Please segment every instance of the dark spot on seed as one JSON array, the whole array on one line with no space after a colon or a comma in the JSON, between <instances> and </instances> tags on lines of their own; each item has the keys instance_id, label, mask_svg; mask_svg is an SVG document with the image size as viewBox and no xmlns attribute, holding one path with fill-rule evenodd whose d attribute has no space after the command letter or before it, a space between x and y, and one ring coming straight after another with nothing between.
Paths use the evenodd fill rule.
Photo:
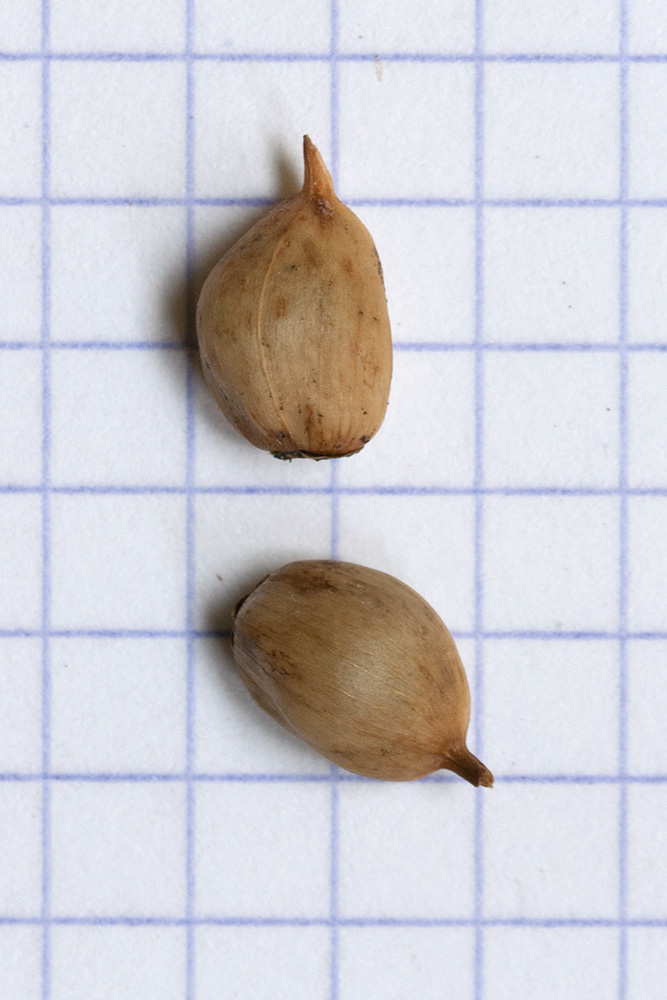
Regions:
<instances>
[{"instance_id":1,"label":"dark spot on seed","mask_svg":"<svg viewBox=\"0 0 667 1000\"><path fill-rule=\"evenodd\" d=\"M313 240L306 238L303 243L303 247L302 247L304 256L307 262L311 267L316 268L321 264L321 257L316 245Z\"/></svg>"},{"instance_id":2,"label":"dark spot on seed","mask_svg":"<svg viewBox=\"0 0 667 1000\"><path fill-rule=\"evenodd\" d=\"M276 319L281 318L285 316L287 311L287 305L286 300L284 296L279 296L276 300L274 308L274 315Z\"/></svg>"}]
</instances>

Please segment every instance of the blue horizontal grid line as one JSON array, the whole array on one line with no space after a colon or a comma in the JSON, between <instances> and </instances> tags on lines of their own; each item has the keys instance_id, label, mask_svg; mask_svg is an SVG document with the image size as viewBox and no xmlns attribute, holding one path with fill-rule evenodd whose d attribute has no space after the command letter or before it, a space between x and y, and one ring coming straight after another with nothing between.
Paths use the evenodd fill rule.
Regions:
<instances>
[{"instance_id":1,"label":"blue horizontal grid line","mask_svg":"<svg viewBox=\"0 0 667 1000\"><path fill-rule=\"evenodd\" d=\"M51 629L48 635L52 638L103 638L107 639L138 638L146 639L159 638L188 639L193 636L197 638L231 638L231 630L185 630L116 628L118 629L71 628L69 629ZM510 640L618 640L622 634L613 630L500 630L470 631L453 629L451 634L457 639L473 639L480 637L487 639ZM637 631L627 630L622 633L623 638L636 641L667 639L667 630L653 630ZM39 638L44 634L41 629L18 628L0 628L0 638Z\"/></svg>"},{"instance_id":2,"label":"blue horizontal grid line","mask_svg":"<svg viewBox=\"0 0 667 1000\"><path fill-rule=\"evenodd\" d=\"M40 206L46 202L55 207L138 207L143 208L182 207L189 203L185 197L165 197L135 194L120 196L53 196L46 199L41 196L17 196L0 193L0 207ZM629 209L656 208L667 208L667 197L637 198L627 198L622 201L617 198L549 198L496 197L484 199L482 203L486 208L548 209L561 208L591 208L610 209L625 207ZM349 207L398 207L429 208L434 207L475 208L474 198L437 196L417 197L389 197L353 196L347 197L343 195L343 199ZM219 196L212 195L193 198L190 203L198 207L270 207L277 203L278 197L258 196Z\"/></svg>"},{"instance_id":3,"label":"blue horizontal grid line","mask_svg":"<svg viewBox=\"0 0 667 1000\"><path fill-rule=\"evenodd\" d=\"M202 496L223 495L262 496L266 495L377 496L475 496L479 495L505 497L580 497L614 497L621 493L620 487L569 487L547 486L524 487L514 486L503 487L445 486L334 486L330 485L294 487L282 485L252 486L221 485L217 486L192 486L191 493ZM184 496L188 492L181 486L144 485L130 486L105 486L88 484L77 486L54 486L48 492L53 495L68 496L151 496L155 495ZM45 492L45 488L40 485L0 484L0 494L16 494L39 495ZM629 497L667 497L667 487L628 487L623 493Z\"/></svg>"},{"instance_id":4,"label":"blue horizontal grid line","mask_svg":"<svg viewBox=\"0 0 667 1000\"><path fill-rule=\"evenodd\" d=\"M58 207L182 207L188 204L200 207L270 207L280 199L264 196L200 196L189 199L185 197L166 197L129 194L124 196L22 196L0 195L0 207L10 207L48 204ZM539 198L500 197L482 199L482 204L488 208L590 208L611 209L623 206L629 208L667 208L667 197L639 198L593 198L587 197L571 198ZM403 207L426 208L433 207L474 208L477 203L474 198L436 196L426 197L349 197L342 193L341 198L349 207Z\"/></svg>"},{"instance_id":5,"label":"blue horizontal grid line","mask_svg":"<svg viewBox=\"0 0 667 1000\"><path fill-rule=\"evenodd\" d=\"M667 352L667 342L646 342L628 343L622 349L617 342L580 343L576 342L519 342L485 341L478 349L485 352L560 352L564 353L597 352L618 353L622 350L629 352ZM164 351L185 351L191 349L185 341L54 341L50 343L51 350L96 351L149 350ZM406 352L474 352L476 348L475 342L422 341L397 341L392 344L395 351ZM0 350L39 350L43 347L39 340L0 340Z\"/></svg>"},{"instance_id":6,"label":"blue horizontal grid line","mask_svg":"<svg viewBox=\"0 0 667 1000\"><path fill-rule=\"evenodd\" d=\"M489 52L478 54L474 52L337 52L334 59L339 63L368 63L385 62L412 63L502 63L522 64L527 63L555 64L620 63L622 56L613 52ZM50 62L105 62L130 63L153 62L241 62L313 62L330 63L332 56L328 51L305 51L265 52L257 51L231 52L175 51L171 52L149 51L101 51L52 51L43 56ZM0 61L13 62L40 61L43 57L40 51L0 51ZM667 53L636 53L622 57L629 63L667 64Z\"/></svg>"},{"instance_id":7,"label":"blue horizontal grid line","mask_svg":"<svg viewBox=\"0 0 667 1000\"><path fill-rule=\"evenodd\" d=\"M275 783L279 784L328 783L335 781L346 783L375 783L373 779L342 771L335 778L329 770L321 773L222 772L218 773L178 772L88 772L82 771L45 773L41 772L0 772L0 782L12 782L23 783L36 782L109 784L136 783L182 783L190 781L200 783ZM495 782L501 784L531 784L620 785L625 783L642 785L667 784L667 774L578 774L574 773L546 774L517 773L503 774L494 775ZM433 784L455 784L463 780L448 772L437 772L417 780L422 783Z\"/></svg>"},{"instance_id":8,"label":"blue horizontal grid line","mask_svg":"<svg viewBox=\"0 0 667 1000\"><path fill-rule=\"evenodd\" d=\"M47 922L51 926L100 927L111 926L139 927L144 926L172 927L235 926L269 927L274 926L301 927L332 927L332 920L327 917L284 916L279 917L223 916L195 916L189 921L184 918L161 916L64 916L52 916ZM550 928L667 928L667 918L630 918L622 922L617 919L601 917L580 918L566 917L488 917L479 921L483 927ZM475 927L477 923L474 918L458 917L447 918L391 917L386 916L368 917L350 917L340 916L336 923L341 927L420 927L427 928L450 927ZM46 922L37 916L0 916L0 925L14 925L41 926Z\"/></svg>"}]
</instances>

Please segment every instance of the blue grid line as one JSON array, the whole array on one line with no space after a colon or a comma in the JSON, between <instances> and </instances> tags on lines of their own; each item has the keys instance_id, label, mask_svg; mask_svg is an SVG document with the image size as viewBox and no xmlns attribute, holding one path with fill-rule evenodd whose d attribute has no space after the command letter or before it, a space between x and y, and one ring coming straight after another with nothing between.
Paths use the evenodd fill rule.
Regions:
<instances>
[{"instance_id":1,"label":"blue grid line","mask_svg":"<svg viewBox=\"0 0 667 1000\"><path fill-rule=\"evenodd\" d=\"M450 630L455 638L466 639L523 640L557 641L562 640L619 640L622 636L629 640L637 641L656 640L662 641L667 640L667 631L663 630L646 631L592 630L501 630L487 629L482 631ZM195 638L230 638L231 630L186 630L118 628L114 629L87 628L52 629L47 634L52 638L101 638L105 639L128 638L148 639L159 638L187 639L191 636ZM46 633L41 629L17 628L0 628L0 638L40 638Z\"/></svg>"},{"instance_id":2,"label":"blue grid line","mask_svg":"<svg viewBox=\"0 0 667 1000\"><path fill-rule=\"evenodd\" d=\"M663 53L628 53L623 56L612 52L551 53L539 52L406 52L389 51L385 52L340 52L336 54L337 62L355 63L360 62L437 63L504 63L580 64L599 63L618 64L622 59L628 63L667 64L667 55ZM81 52L48 52L44 57L50 62L182 62L186 60L193 62L253 62L262 63L307 62L331 62L331 52L255 52L251 51L241 52L162 52L149 50L141 52L117 51ZM0 61L13 62L38 61L44 56L39 51L0 51Z\"/></svg>"},{"instance_id":3,"label":"blue grid line","mask_svg":"<svg viewBox=\"0 0 667 1000\"><path fill-rule=\"evenodd\" d=\"M49 489L51 481L51 438L50 293L50 143L50 65L48 58L50 39L50 11L49 0L41 0L41 181L42 211L41 254L42 278L41 331L43 375L42 394L42 606L41 736L42 770L46 775L50 770L51 728L51 664L50 660L51 618L51 518ZM41 915L42 919L41 990L42 1000L51 1000L51 938L49 921L51 914L51 797L49 781L45 779L42 783L41 836L42 868L41 873Z\"/></svg>"},{"instance_id":4,"label":"blue grid line","mask_svg":"<svg viewBox=\"0 0 667 1000\"><path fill-rule=\"evenodd\" d=\"M50 558L51 554L50 539L50 418L51 400L49 339L50 333L49 326L50 210L47 203L42 207L42 342L43 387L42 400L42 478L44 490L42 496L42 639L42 769L47 773L50 766L50 727L51 717L50 664ZM51 893L50 876L51 807L49 782L42 783L41 838L42 862L41 908L43 920L41 970L43 1000L48 1000L50 993L50 968L51 938L48 926ZM42 64L42 185L45 196L49 190L49 65L45 60ZM45 2L42 6L43 49L48 47L48 7Z\"/></svg>"},{"instance_id":5,"label":"blue grid line","mask_svg":"<svg viewBox=\"0 0 667 1000\"><path fill-rule=\"evenodd\" d=\"M489 198L482 201L484 207L499 208L526 208L535 209L558 208L617 208L623 206L630 208L667 208L667 198L627 198L623 200L616 198L544 198ZM128 194L114 197L52 196L48 200L53 207L139 207L146 208L169 207L182 207L188 204L187 197L163 197ZM475 198L421 197L346 197L343 192L342 199L349 207L397 207L420 208L438 207L461 208L476 208ZM276 203L276 198L246 196L242 197L204 196L192 198L191 203L198 207L270 207ZM40 206L45 199L41 196L22 196L0 195L0 207Z\"/></svg>"},{"instance_id":6,"label":"blue grid line","mask_svg":"<svg viewBox=\"0 0 667 1000\"><path fill-rule=\"evenodd\" d=\"M195 472L195 367L192 354L188 351L186 374L186 595L186 622L188 632L186 654L186 729L185 733L186 753L186 848L185 875L186 889L185 994L186 1000L195 1000L196 946L193 919L195 912L195 855L196 845L195 834L196 812L195 785L192 779L195 763L195 598L196 594L195 571L195 499L193 491ZM185 0L184 12L186 36L185 54L186 60L186 138L185 167L187 204L186 209L186 339L193 340L196 336L195 262L196 258L194 205L195 181L195 80L192 56L195 12L194 0Z\"/></svg>"},{"instance_id":7,"label":"blue grid line","mask_svg":"<svg viewBox=\"0 0 667 1000\"><path fill-rule=\"evenodd\" d=\"M190 781L198 783L272 783L301 784L342 782L347 783L373 782L373 779L346 772L335 774L330 771L321 773L251 772L224 772L214 773L182 772L75 772L0 772L0 782L7 783L53 782L102 784L127 783L186 783ZM626 783L641 785L658 785L667 784L667 774L593 774L557 773L551 774L515 773L503 774L494 775L497 784L584 785L622 785ZM439 772L417 780L427 784L454 784L462 780L448 772Z\"/></svg>"},{"instance_id":8,"label":"blue grid line","mask_svg":"<svg viewBox=\"0 0 667 1000\"><path fill-rule=\"evenodd\" d=\"M481 758L483 751L484 639L482 634L484 625L484 495L482 491L484 484L484 354L481 348L484 338L484 135L484 13L483 0L475 0L475 75L474 108L475 144L474 185L475 205L474 334L474 389L475 411L474 440L474 487L475 505L474 528L474 630L475 636L473 726L476 752ZM475 791L474 816L474 1000L484 1000L484 937L483 926L484 904L484 788Z\"/></svg>"},{"instance_id":9,"label":"blue grid line","mask_svg":"<svg viewBox=\"0 0 667 1000\"><path fill-rule=\"evenodd\" d=\"M555 486L517 487L485 487L478 490L474 487L420 486L334 486L330 485L293 487L283 485L249 486L222 485L214 486L192 486L191 493L198 495L239 495L243 496L284 495L311 495L330 496L337 499L341 496L473 496L479 495L505 497L611 497L620 495L619 487L561 487ZM66 496L110 496L117 495L140 496L165 495L185 496L187 492L182 486L143 485L131 486L103 486L91 485L53 486L48 493ZM667 487L629 487L621 492L629 497L663 497L667 495ZM45 492L43 485L0 485L0 494L41 494ZM335 531L331 537L337 538Z\"/></svg>"},{"instance_id":10,"label":"blue grid line","mask_svg":"<svg viewBox=\"0 0 667 1000\"><path fill-rule=\"evenodd\" d=\"M329 771L330 786L329 867L329 909L331 922L329 976L329 1000L338 1000L340 960L339 907L340 832L339 813L339 768L331 763ZM339 13L338 0L330 0L329 10L330 20L330 128L331 172L334 188L338 190L339 182L340 150L340 133L339 120L340 112L338 47L339 37ZM338 459L330 462L330 557L337 560L339 552Z\"/></svg>"},{"instance_id":11,"label":"blue grid line","mask_svg":"<svg viewBox=\"0 0 667 1000\"><path fill-rule=\"evenodd\" d=\"M619 91L619 180L620 184L619 273L619 489L620 496L619 517L619 701L618 751L619 793L618 867L619 919L618 1000L627 1000L628 936L625 923L627 919L628 793L627 774L628 746L628 648L627 637L628 615L628 472L629 457L628 400L629 379L627 346L628 336L628 210L624 203L628 195L629 168L628 77L628 0L619 0L619 48L620 68Z\"/></svg>"},{"instance_id":12,"label":"blue grid line","mask_svg":"<svg viewBox=\"0 0 667 1000\"><path fill-rule=\"evenodd\" d=\"M487 352L559 352L566 353L595 352L616 353L621 351L642 352L667 352L667 342L649 342L627 343L622 348L619 342L578 343L574 342L515 342L487 341L480 345L470 342L427 341L423 342L398 342L393 343L393 351L408 352L473 352L478 349ZM50 350L105 351L139 350L182 351L189 349L185 342L169 341L163 342L151 341L51 341ZM0 341L0 350L42 350L42 341Z\"/></svg>"},{"instance_id":13,"label":"blue grid line","mask_svg":"<svg viewBox=\"0 0 667 1000\"><path fill-rule=\"evenodd\" d=\"M474 928L479 925L484 928L508 927L513 928L610 928L667 928L667 917L645 918L631 918L622 922L615 918L597 917L570 918L566 917L529 917L485 918L478 922L475 918L457 917L448 918L392 917L340 917L336 922L339 927L416 927L427 928L450 927ZM42 926L46 923L50 926L96 927L107 926L141 927L145 926L168 927L188 927L186 918L150 916L116 916L94 917L64 915L52 917L46 922L36 917L12 916L0 916L0 925L19 926ZM299 916L271 917L219 916L208 915L194 918L190 923L195 927L211 926L290 927L333 927L329 917L305 917Z\"/></svg>"}]
</instances>

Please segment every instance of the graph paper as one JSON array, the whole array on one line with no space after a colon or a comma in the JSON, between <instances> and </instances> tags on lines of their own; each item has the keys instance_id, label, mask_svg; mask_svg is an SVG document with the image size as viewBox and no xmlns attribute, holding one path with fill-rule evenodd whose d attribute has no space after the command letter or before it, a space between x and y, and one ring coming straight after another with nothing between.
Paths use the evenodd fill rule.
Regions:
<instances>
[{"instance_id":1,"label":"graph paper","mask_svg":"<svg viewBox=\"0 0 667 1000\"><path fill-rule=\"evenodd\" d=\"M4 1000L444 1000L504 1000L518 997L659 1000L667 973L667 407L667 14L659 0L287 0L98 0L0 0L0 940L0 993ZM300 144L307 131L330 164L338 193L370 227L383 260L395 347L395 369L387 421L362 454L333 463L280 463L252 448L223 420L204 387L192 341L195 298L210 267L267 206L301 186ZM475 790L446 771L408 785L366 781L336 769L263 717L241 685L229 654L230 609L263 575L294 558L344 558L391 572L424 595L452 629L466 665L474 699L469 744L497 775L494 790Z\"/></svg>"}]
</instances>

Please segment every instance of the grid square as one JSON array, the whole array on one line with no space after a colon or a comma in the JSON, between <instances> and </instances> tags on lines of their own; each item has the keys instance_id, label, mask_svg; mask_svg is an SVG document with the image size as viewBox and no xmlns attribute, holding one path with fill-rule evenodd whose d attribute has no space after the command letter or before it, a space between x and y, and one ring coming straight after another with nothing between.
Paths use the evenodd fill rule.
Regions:
<instances>
[{"instance_id":1,"label":"grid square","mask_svg":"<svg viewBox=\"0 0 667 1000\"><path fill-rule=\"evenodd\" d=\"M220 1000L221 983L225 983L225 994L230 997L247 997L256 1000L325 1000L329 997L329 970L330 930L318 927L245 926L235 927L219 927L203 926L197 930L197 1000ZM253 961L248 961L248 955L253 955Z\"/></svg>"},{"instance_id":2,"label":"grid square","mask_svg":"<svg viewBox=\"0 0 667 1000\"><path fill-rule=\"evenodd\" d=\"M617 198L619 182L618 155L618 67L602 64L523 64L490 64L486 69L486 88L485 193L487 198L539 199L544 198Z\"/></svg>"},{"instance_id":3,"label":"grid square","mask_svg":"<svg viewBox=\"0 0 667 1000\"><path fill-rule=\"evenodd\" d=\"M0 969L2 969L3 991L7 1000L39 1000L43 997L41 980L42 976L41 960L42 944L42 929L34 926L5 925L0 927Z\"/></svg>"},{"instance_id":4,"label":"grid square","mask_svg":"<svg viewBox=\"0 0 667 1000\"><path fill-rule=\"evenodd\" d=\"M40 483L42 476L42 356L36 351L4 351L0 366L0 484L34 486Z\"/></svg>"},{"instance_id":5,"label":"grid square","mask_svg":"<svg viewBox=\"0 0 667 1000\"><path fill-rule=\"evenodd\" d=\"M618 482L618 402L619 360L614 355L571 352L543 353L523 352L488 354L484 367L484 429L486 482L493 487L566 487L613 488Z\"/></svg>"},{"instance_id":6,"label":"grid square","mask_svg":"<svg viewBox=\"0 0 667 1000\"><path fill-rule=\"evenodd\" d=\"M220 52L239 53L328 53L330 48L330 8L327 0L289 0L279 5L268 5L260 0L225 0L224 17L220 17L220 7L216 0L197 0L195 24L196 47L199 52L214 53Z\"/></svg>"},{"instance_id":7,"label":"grid square","mask_svg":"<svg viewBox=\"0 0 667 1000\"><path fill-rule=\"evenodd\" d=\"M330 164L329 132L330 128L330 68L327 62L249 62L201 62L195 67L196 105L195 176L198 195L205 197L280 197L293 193L301 187L303 174L301 153L303 132L308 132L326 161ZM235 95L232 103L220 99L226 92Z\"/></svg>"},{"instance_id":8,"label":"grid square","mask_svg":"<svg viewBox=\"0 0 667 1000\"><path fill-rule=\"evenodd\" d=\"M51 226L51 327L53 339L65 341L177 341L183 338L185 330L185 259L186 235L185 210L179 207L114 205L94 206L65 205L53 207Z\"/></svg>"},{"instance_id":9,"label":"grid square","mask_svg":"<svg viewBox=\"0 0 667 1000\"><path fill-rule=\"evenodd\" d=\"M617 53L619 45L619 0L588 0L583 4L578 0L544 0L539 6L529 0L485 0L484 17L485 45L488 52L557 54L584 53Z\"/></svg>"},{"instance_id":10,"label":"grid square","mask_svg":"<svg viewBox=\"0 0 667 1000\"><path fill-rule=\"evenodd\" d=\"M52 48L60 52L155 52L162 53L180 51L185 47L185 18L183 0L96 0L95 4L73 4L67 0L50 0L50 38Z\"/></svg>"},{"instance_id":11,"label":"grid square","mask_svg":"<svg viewBox=\"0 0 667 1000\"><path fill-rule=\"evenodd\" d=\"M512 496L490 496L485 501L485 625L489 630L606 631L616 629L618 617L618 502L612 497Z\"/></svg>"},{"instance_id":12,"label":"grid square","mask_svg":"<svg viewBox=\"0 0 667 1000\"><path fill-rule=\"evenodd\" d=\"M326 774L330 769L328 762L313 750L302 740L287 731L258 707L248 692L235 665L228 640L213 638L196 641L195 701L196 705L195 767L198 773L211 774L314 774Z\"/></svg>"},{"instance_id":13,"label":"grid square","mask_svg":"<svg viewBox=\"0 0 667 1000\"><path fill-rule=\"evenodd\" d=\"M610 786L546 785L532 784L528 786L502 784L485 801L485 912L489 918L614 919L618 911L618 789Z\"/></svg>"},{"instance_id":14,"label":"grid square","mask_svg":"<svg viewBox=\"0 0 667 1000\"><path fill-rule=\"evenodd\" d=\"M667 313L667 287L664 276L667 265L667 210L656 208L643 208L628 210L628 335L631 342L667 344L667 325L664 318Z\"/></svg>"},{"instance_id":15,"label":"grid square","mask_svg":"<svg viewBox=\"0 0 667 1000\"><path fill-rule=\"evenodd\" d=\"M471 918L473 909L474 799L469 789L452 777L452 782L383 783L345 782L339 788L339 827L340 857L339 886L341 914L347 918Z\"/></svg>"},{"instance_id":16,"label":"grid square","mask_svg":"<svg viewBox=\"0 0 667 1000\"><path fill-rule=\"evenodd\" d=\"M587 1000L608 1000L617 993L618 959L618 931L614 929L582 927L521 928L517 927L493 927L485 931L485 995L488 1000L514 1000L517 996L542 998L546 1000L569 1000L576 996L585 996Z\"/></svg>"},{"instance_id":17,"label":"grid square","mask_svg":"<svg viewBox=\"0 0 667 1000\"><path fill-rule=\"evenodd\" d=\"M641 3L632 3L629 8L628 19L629 46L632 54L652 54L663 55L667 50L667 11L661 0L641 0Z\"/></svg>"},{"instance_id":18,"label":"grid square","mask_svg":"<svg viewBox=\"0 0 667 1000\"><path fill-rule=\"evenodd\" d=\"M393 0L390 17L382 0L340 0L339 22L340 47L344 52L367 53L471 53L474 48L475 23L474 18L474 5L464 0L420 0L416 4L407 0Z\"/></svg>"},{"instance_id":19,"label":"grid square","mask_svg":"<svg viewBox=\"0 0 667 1000\"><path fill-rule=\"evenodd\" d=\"M474 210L468 207L410 206L383 206L359 208L358 214L373 236L382 262L394 341L404 342L471 343L474 333L474 292L475 270Z\"/></svg>"},{"instance_id":20,"label":"grid square","mask_svg":"<svg viewBox=\"0 0 667 1000\"><path fill-rule=\"evenodd\" d=\"M628 573L628 626L631 631L665 631L667 627L667 497L630 497L628 501L629 520Z\"/></svg>"},{"instance_id":21,"label":"grid square","mask_svg":"<svg viewBox=\"0 0 667 1000\"><path fill-rule=\"evenodd\" d=\"M636 927L628 929L628 949L627 996L628 1000L660 1000L667 974L667 927Z\"/></svg>"},{"instance_id":22,"label":"grid square","mask_svg":"<svg viewBox=\"0 0 667 1000\"><path fill-rule=\"evenodd\" d=\"M55 916L104 917L181 917L185 903L185 793L183 784L57 782L51 790L51 867L52 911Z\"/></svg>"},{"instance_id":23,"label":"grid square","mask_svg":"<svg viewBox=\"0 0 667 1000\"><path fill-rule=\"evenodd\" d=\"M115 773L182 773L185 767L185 689L186 655L185 642L173 639L78 639L52 639L51 650L51 766L56 772Z\"/></svg>"},{"instance_id":24,"label":"grid square","mask_svg":"<svg viewBox=\"0 0 667 1000\"><path fill-rule=\"evenodd\" d=\"M51 178L53 195L75 197L178 197L183 195L185 179L185 70L179 63L157 61L116 63L111 61L64 61L52 65L51 150ZM73 104L78 112L72 115Z\"/></svg>"},{"instance_id":25,"label":"grid square","mask_svg":"<svg viewBox=\"0 0 667 1000\"><path fill-rule=\"evenodd\" d=\"M474 166L474 67L466 64L395 61L378 64L363 61L340 64L340 192L342 198L471 198L473 194ZM419 94L423 112L417 116L414 112L415 94ZM396 133L400 133L401 141L396 143ZM437 142L438 156L432 154Z\"/></svg>"},{"instance_id":26,"label":"grid square","mask_svg":"<svg viewBox=\"0 0 667 1000\"><path fill-rule=\"evenodd\" d=\"M485 339L491 341L530 343L582 343L615 342L618 338L619 217L617 210L596 208L509 208L489 207L485 214Z\"/></svg>"},{"instance_id":27,"label":"grid square","mask_svg":"<svg viewBox=\"0 0 667 1000\"><path fill-rule=\"evenodd\" d=\"M295 498L290 496L251 495L199 496L196 502L196 616L198 629L229 628L231 624L231 612L237 601L255 587L269 573L294 560L313 558L330 558L330 500L327 496L300 497L298 501L298 517L295 517Z\"/></svg>"},{"instance_id":28,"label":"grid square","mask_svg":"<svg viewBox=\"0 0 667 1000\"><path fill-rule=\"evenodd\" d=\"M58 495L52 499L52 619L54 628L133 629L180 629L185 625L185 504L183 498L175 496L89 495Z\"/></svg>"},{"instance_id":29,"label":"grid square","mask_svg":"<svg viewBox=\"0 0 667 1000\"><path fill-rule=\"evenodd\" d=\"M42 177L41 170L42 84L40 63L29 61L0 61L0 92L4 96L0 106L0 162L2 166L2 178L0 182L0 196L21 197L38 196L41 192Z\"/></svg>"},{"instance_id":30,"label":"grid square","mask_svg":"<svg viewBox=\"0 0 667 1000\"><path fill-rule=\"evenodd\" d=\"M40 627L42 610L41 605L42 527L41 498L33 495L5 494L0 496L0 547L3 577L7 585L0 592L0 628L17 629L35 629Z\"/></svg>"},{"instance_id":31,"label":"grid square","mask_svg":"<svg viewBox=\"0 0 667 1000\"><path fill-rule=\"evenodd\" d=\"M42 212L38 206L0 206L0 299L3 305L0 321L0 341L18 341L39 340L42 321L41 264L42 246Z\"/></svg>"},{"instance_id":32,"label":"grid square","mask_svg":"<svg viewBox=\"0 0 667 1000\"><path fill-rule=\"evenodd\" d=\"M664 863L665 852L667 848L667 788L663 785L649 785L631 785L628 791L628 915L630 919L665 919L667 915L667 869Z\"/></svg>"},{"instance_id":33,"label":"grid square","mask_svg":"<svg viewBox=\"0 0 667 1000\"><path fill-rule=\"evenodd\" d=\"M41 833L41 805L42 789L38 783L2 782L0 786L0 855L2 862L0 869L0 914L4 917L33 917L41 911L41 874L42 856Z\"/></svg>"},{"instance_id":34,"label":"grid square","mask_svg":"<svg viewBox=\"0 0 667 1000\"><path fill-rule=\"evenodd\" d=\"M374 567L397 577L420 593L442 617L451 631L463 631L473 629L474 592L474 499L462 496L352 496L341 498L339 504L340 558ZM410 540L409 546L396 546L396 531Z\"/></svg>"},{"instance_id":35,"label":"grid square","mask_svg":"<svg viewBox=\"0 0 667 1000\"><path fill-rule=\"evenodd\" d=\"M344 487L381 487L390 486L468 488L472 486L474 475L474 359L470 352L395 351L390 400L385 420L376 437L364 448L360 461L342 462L339 467L339 481Z\"/></svg>"},{"instance_id":36,"label":"grid square","mask_svg":"<svg viewBox=\"0 0 667 1000\"><path fill-rule=\"evenodd\" d=\"M664 198L667 194L667 182L664 176L664 166L667 152L667 66L660 64L632 64L629 71L629 104L631 111L629 130L629 193L632 198Z\"/></svg>"},{"instance_id":37,"label":"grid square","mask_svg":"<svg viewBox=\"0 0 667 1000\"><path fill-rule=\"evenodd\" d=\"M658 640L639 641L628 642L628 768L631 774L644 774L648 773L667 774L667 746L664 736L664 721L667 711L667 642Z\"/></svg>"},{"instance_id":38,"label":"grid square","mask_svg":"<svg viewBox=\"0 0 667 1000\"><path fill-rule=\"evenodd\" d=\"M329 913L329 784L249 784L224 782L198 785L197 790L196 913L203 916L271 918L288 914L294 918L323 917Z\"/></svg>"},{"instance_id":39,"label":"grid square","mask_svg":"<svg viewBox=\"0 0 667 1000\"><path fill-rule=\"evenodd\" d=\"M110 926L55 926L52 931L52 1000L110 1000L117 997L139 997L143 1000L181 1000L185 993L185 932L183 928L142 926L134 927Z\"/></svg>"},{"instance_id":40,"label":"grid square","mask_svg":"<svg viewBox=\"0 0 667 1000\"><path fill-rule=\"evenodd\" d=\"M0 772L40 773L42 761L41 711L42 707L42 658L41 639L21 638L0 638Z\"/></svg>"},{"instance_id":41,"label":"grid square","mask_svg":"<svg viewBox=\"0 0 667 1000\"><path fill-rule=\"evenodd\" d=\"M665 392L667 381L667 354L639 354L629 358L628 393L629 438L628 447L628 478L630 487L667 487L667 398Z\"/></svg>"},{"instance_id":42,"label":"grid square","mask_svg":"<svg viewBox=\"0 0 667 1000\"><path fill-rule=\"evenodd\" d=\"M142 351L70 350L55 353L52 360L51 383L53 396L51 421L53 482L58 485L127 485L178 486L184 482L186 459L186 358L182 352Z\"/></svg>"},{"instance_id":43,"label":"grid square","mask_svg":"<svg viewBox=\"0 0 667 1000\"><path fill-rule=\"evenodd\" d=\"M0 36L2 40L1 47L3 52L25 52L32 51L37 52L41 49L42 35L42 5L41 0L23 0L20 14L17 18L15 0L0 0Z\"/></svg>"},{"instance_id":44,"label":"grid square","mask_svg":"<svg viewBox=\"0 0 667 1000\"><path fill-rule=\"evenodd\" d=\"M484 736L485 752L499 773L515 775L615 774L618 767L618 643L592 640L488 640L485 647L484 692Z\"/></svg>"},{"instance_id":45,"label":"grid square","mask_svg":"<svg viewBox=\"0 0 667 1000\"><path fill-rule=\"evenodd\" d=\"M444 997L455 997L459 1000L473 1000L474 932L461 928L432 928L354 927L342 929L340 951L340 991L345 1000L367 1000L371 997L380 997L384 1000L403 1000L407 997L418 997L422 1000L440 1000Z\"/></svg>"}]
</instances>

